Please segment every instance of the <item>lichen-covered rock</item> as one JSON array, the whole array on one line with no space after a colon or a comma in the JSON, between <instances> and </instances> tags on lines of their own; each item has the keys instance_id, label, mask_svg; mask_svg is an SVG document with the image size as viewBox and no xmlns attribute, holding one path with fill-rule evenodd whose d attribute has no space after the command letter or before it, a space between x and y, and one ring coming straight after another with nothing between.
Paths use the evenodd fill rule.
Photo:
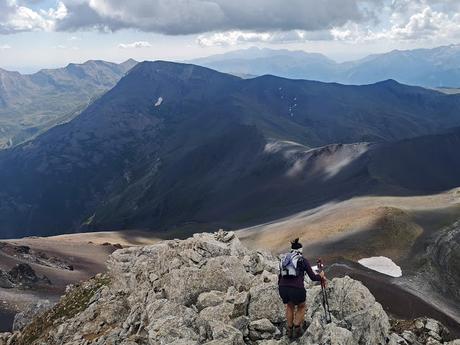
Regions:
<instances>
[{"instance_id":1,"label":"lichen-covered rock","mask_svg":"<svg viewBox=\"0 0 460 345\"><path fill-rule=\"evenodd\" d=\"M211 332L211 336L215 341L219 341L223 344L240 345L245 345L242 334L235 328L229 325L222 322L216 321L211 321L210 324ZM214 344L219 344L219 342L215 342Z\"/></svg>"},{"instance_id":2,"label":"lichen-covered rock","mask_svg":"<svg viewBox=\"0 0 460 345\"><path fill-rule=\"evenodd\" d=\"M112 254L108 263L109 275L99 275L84 283L69 287L66 293L56 305L36 317L21 330L12 334L0 335L0 345L127 345L191 345L195 344L220 345L287 345L291 343L283 333L286 327L284 317L284 307L279 297L276 273L277 259L268 253L251 251L242 246L235 233L220 231L215 234L196 234L190 239L166 241L150 246L121 249ZM403 328L391 335L388 317L370 293L361 283L347 277L334 279L329 283L328 291L333 323L329 324L324 323L320 288L312 285L308 290L308 307L306 317L309 327L297 343L301 345L349 345L386 344L387 339L395 344L404 345L396 335L401 335ZM442 325L424 319L418 325L428 341L435 341L440 335L444 342Z\"/></svg>"},{"instance_id":3,"label":"lichen-covered rock","mask_svg":"<svg viewBox=\"0 0 460 345\"><path fill-rule=\"evenodd\" d=\"M450 337L448 329L439 322L429 318L421 318L413 320L391 320L392 326L392 331L396 333L405 340L407 344L421 344L425 345L428 344L434 345L447 343ZM401 345L405 343L400 341ZM398 342L394 342L392 343L398 344Z\"/></svg>"},{"instance_id":4,"label":"lichen-covered rock","mask_svg":"<svg viewBox=\"0 0 460 345\"><path fill-rule=\"evenodd\" d=\"M205 292L199 295L197 300L197 304L196 305L199 310L201 310L208 307L213 307L223 303L225 296L226 295L222 292L218 291L212 291L208 292Z\"/></svg>"},{"instance_id":5,"label":"lichen-covered rock","mask_svg":"<svg viewBox=\"0 0 460 345\"><path fill-rule=\"evenodd\" d=\"M278 286L273 283L266 283L268 284L263 284L252 287L249 292L250 296L250 301L248 311L249 317L254 320L263 319L267 319L273 323L278 324L284 321L284 307L278 293Z\"/></svg>"},{"instance_id":6,"label":"lichen-covered rock","mask_svg":"<svg viewBox=\"0 0 460 345\"><path fill-rule=\"evenodd\" d=\"M275 326L267 319L259 319L261 320L252 321L249 326L249 335L250 339L255 340L267 339L272 338L276 335L279 335L280 333L279 329Z\"/></svg>"},{"instance_id":7,"label":"lichen-covered rock","mask_svg":"<svg viewBox=\"0 0 460 345\"><path fill-rule=\"evenodd\" d=\"M397 334L395 333L393 333L389 336L388 345L408 345L407 341L403 338Z\"/></svg>"},{"instance_id":8,"label":"lichen-covered rock","mask_svg":"<svg viewBox=\"0 0 460 345\"><path fill-rule=\"evenodd\" d=\"M309 327L307 331L304 335L299 342L302 345L324 344L333 345L344 345L367 344L379 344L378 342L364 343L359 343L355 342L353 333L349 330L332 323L324 325L320 327L317 322L314 327Z\"/></svg>"},{"instance_id":9,"label":"lichen-covered rock","mask_svg":"<svg viewBox=\"0 0 460 345\"><path fill-rule=\"evenodd\" d=\"M7 345L8 338L9 339L11 339L12 335L11 333L7 332L3 333L0 333L0 345Z\"/></svg>"},{"instance_id":10,"label":"lichen-covered rock","mask_svg":"<svg viewBox=\"0 0 460 345\"><path fill-rule=\"evenodd\" d=\"M34 319L32 318L39 316L52 307L54 305L48 300L41 300L26 307L23 311L16 314L14 318L13 327L13 331L20 331Z\"/></svg>"},{"instance_id":11,"label":"lichen-covered rock","mask_svg":"<svg viewBox=\"0 0 460 345\"><path fill-rule=\"evenodd\" d=\"M375 301L375 299L366 287L359 282L347 277L339 279L333 279L329 284L327 290L329 298L330 309L334 323L352 332L354 344L367 344L375 342L377 344L385 344L389 333L390 326L388 318L381 305ZM321 302L322 296L320 287L314 287L308 290L307 299L307 305L311 306L307 309L307 320L311 321L311 328L321 325L324 321L324 313Z\"/></svg>"},{"instance_id":12,"label":"lichen-covered rock","mask_svg":"<svg viewBox=\"0 0 460 345\"><path fill-rule=\"evenodd\" d=\"M245 269L241 262L238 258L230 256L220 256L211 258L201 267L182 267L173 269L164 276L163 283L163 287L166 297L186 305L191 305L196 303L198 297L201 293L214 290L217 291L226 292L231 285L237 289L248 289L251 283L252 277Z\"/></svg>"}]
</instances>

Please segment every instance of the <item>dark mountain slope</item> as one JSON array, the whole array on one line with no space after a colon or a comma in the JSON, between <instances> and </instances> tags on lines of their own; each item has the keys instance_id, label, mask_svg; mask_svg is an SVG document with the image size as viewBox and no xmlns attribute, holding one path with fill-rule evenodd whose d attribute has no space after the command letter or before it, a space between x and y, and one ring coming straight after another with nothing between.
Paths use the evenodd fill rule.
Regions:
<instances>
[{"instance_id":1,"label":"dark mountain slope","mask_svg":"<svg viewBox=\"0 0 460 345\"><path fill-rule=\"evenodd\" d=\"M10 147L30 138L59 123L67 121L84 109L89 103L114 86L137 62L129 60L124 63L118 64L101 61L89 61L83 64L69 64L66 68L42 70L32 75L22 75L16 72L11 72L0 70L0 148Z\"/></svg>"},{"instance_id":2,"label":"dark mountain slope","mask_svg":"<svg viewBox=\"0 0 460 345\"><path fill-rule=\"evenodd\" d=\"M397 143L382 145L372 154L372 159L369 165L369 170L372 175L388 185L400 186L414 192L426 193L437 192L443 190L447 190L460 185L460 155L458 151L460 147L460 128L438 135L427 136L401 141Z\"/></svg>"},{"instance_id":3,"label":"dark mountain slope","mask_svg":"<svg viewBox=\"0 0 460 345\"><path fill-rule=\"evenodd\" d=\"M459 119L460 97L451 98L426 89L406 86L390 80L371 85L361 86L346 86L338 84L296 80L288 80L270 76L264 76L246 81L239 94L245 103L245 108L254 107L254 103L248 104L248 99L252 102L256 101L263 113L273 113L286 118L291 122L310 132L307 141L301 142L317 146L337 142L346 143L364 141L394 140L436 132L457 123ZM254 95L249 99L247 95ZM256 121L260 119L258 115Z\"/></svg>"},{"instance_id":4,"label":"dark mountain slope","mask_svg":"<svg viewBox=\"0 0 460 345\"><path fill-rule=\"evenodd\" d=\"M372 191L411 192L410 187L380 177L378 167L369 172L368 165L386 146L362 144L334 145L339 141L348 143L371 139L375 141L392 140L434 132L460 123L458 96L404 86L391 81L360 87L285 79L268 76L246 80L196 66L163 62L146 62L138 65L112 89L69 123L54 128L30 142L0 153L0 234L4 237L59 233L83 229L135 228L165 229L195 222L216 226L235 226L271 219L336 198L343 198Z\"/></svg>"}]
</instances>

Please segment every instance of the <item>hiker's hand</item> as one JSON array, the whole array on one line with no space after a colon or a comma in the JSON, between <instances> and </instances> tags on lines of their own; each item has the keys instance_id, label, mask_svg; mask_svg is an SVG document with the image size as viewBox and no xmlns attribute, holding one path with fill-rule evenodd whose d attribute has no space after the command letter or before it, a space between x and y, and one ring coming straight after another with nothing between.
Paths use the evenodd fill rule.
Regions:
<instances>
[{"instance_id":1,"label":"hiker's hand","mask_svg":"<svg viewBox=\"0 0 460 345\"><path fill-rule=\"evenodd\" d=\"M321 271L319 275L320 275L322 284L323 284L326 289L327 286L327 279L325 275L324 271Z\"/></svg>"}]
</instances>

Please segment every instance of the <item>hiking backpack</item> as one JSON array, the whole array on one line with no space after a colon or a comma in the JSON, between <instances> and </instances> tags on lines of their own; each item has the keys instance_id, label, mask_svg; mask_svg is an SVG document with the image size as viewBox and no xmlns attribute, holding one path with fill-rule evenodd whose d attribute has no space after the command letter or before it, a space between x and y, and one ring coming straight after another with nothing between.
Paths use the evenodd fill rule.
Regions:
<instances>
[{"instance_id":1,"label":"hiking backpack","mask_svg":"<svg viewBox=\"0 0 460 345\"><path fill-rule=\"evenodd\" d=\"M297 277L299 275L299 271L297 265L298 265L298 261L302 258L301 254L297 252L290 252L292 253L288 253L281 257L279 265L280 273L281 276Z\"/></svg>"}]
</instances>

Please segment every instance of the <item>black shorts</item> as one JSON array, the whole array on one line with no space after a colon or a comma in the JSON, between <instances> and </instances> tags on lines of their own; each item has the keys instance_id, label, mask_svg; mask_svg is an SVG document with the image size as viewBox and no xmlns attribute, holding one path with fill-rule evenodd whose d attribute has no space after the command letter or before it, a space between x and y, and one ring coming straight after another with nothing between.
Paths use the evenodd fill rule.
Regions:
<instances>
[{"instance_id":1,"label":"black shorts","mask_svg":"<svg viewBox=\"0 0 460 345\"><path fill-rule=\"evenodd\" d=\"M306 291L304 288L300 288L285 286L279 286L279 293L282 299L284 304L293 303L291 304L298 305L304 303L306 300Z\"/></svg>"}]
</instances>

